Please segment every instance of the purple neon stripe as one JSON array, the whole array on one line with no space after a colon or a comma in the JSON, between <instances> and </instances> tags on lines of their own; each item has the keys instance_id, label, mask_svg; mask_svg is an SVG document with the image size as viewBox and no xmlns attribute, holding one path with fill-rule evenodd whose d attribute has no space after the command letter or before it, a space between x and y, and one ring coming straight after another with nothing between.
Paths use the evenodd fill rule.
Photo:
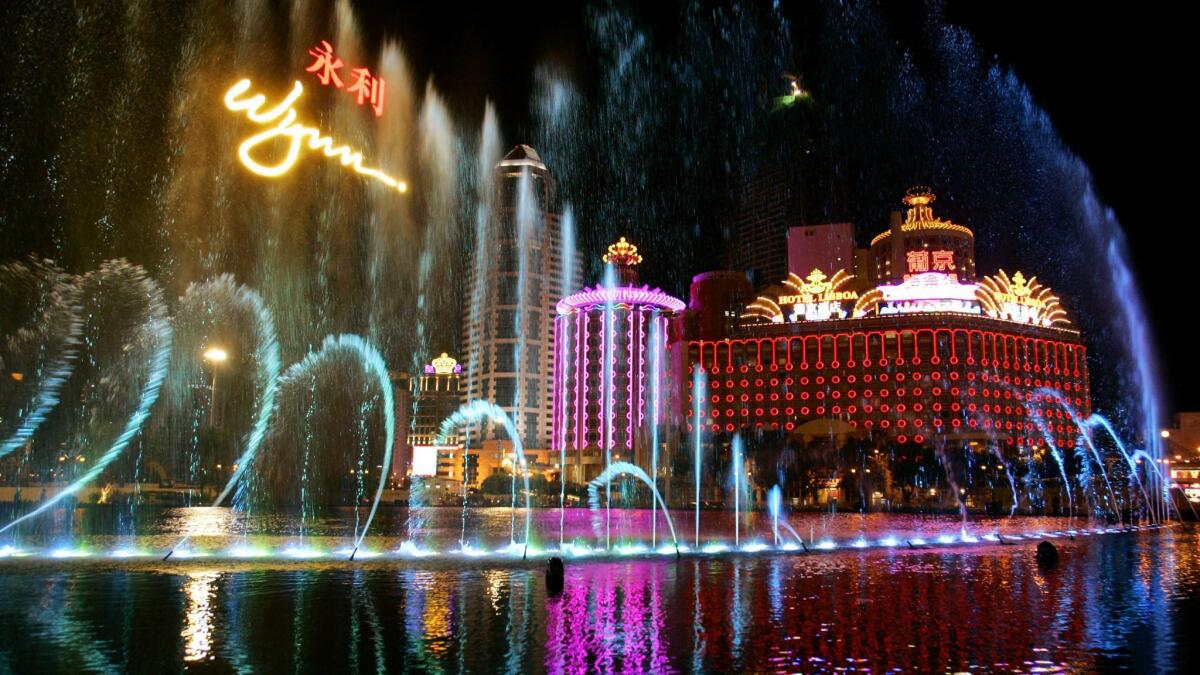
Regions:
<instances>
[{"instance_id":1,"label":"purple neon stripe","mask_svg":"<svg viewBox=\"0 0 1200 675\"><path fill-rule=\"evenodd\" d=\"M605 305L611 302L614 305L649 305L674 311L682 311L687 306L682 301L658 289L652 289L647 286L640 288L626 286L610 289L601 287L584 289L560 300L557 306L558 314L566 314L573 309L586 309Z\"/></svg>"}]
</instances>

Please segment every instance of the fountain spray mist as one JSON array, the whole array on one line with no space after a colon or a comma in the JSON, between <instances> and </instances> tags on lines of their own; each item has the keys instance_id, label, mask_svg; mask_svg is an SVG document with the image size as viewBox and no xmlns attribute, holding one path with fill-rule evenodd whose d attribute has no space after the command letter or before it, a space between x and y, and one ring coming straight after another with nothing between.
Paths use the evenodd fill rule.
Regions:
<instances>
[{"instance_id":1,"label":"fountain spray mist","mask_svg":"<svg viewBox=\"0 0 1200 675\"><path fill-rule=\"evenodd\" d=\"M132 368L141 367L144 371L134 410L119 434L102 454L91 463L87 471L64 489L41 503L36 509L15 519L0 529L1 533L52 508L60 501L74 494L99 476L126 448L139 433L149 416L166 376L172 341L172 330L158 285L146 276L142 268L120 261L109 261L96 271L84 276L80 282L85 300L99 302L110 286L115 286L146 303L140 313L141 322L133 330L118 364Z\"/></svg>"},{"instance_id":2,"label":"fountain spray mist","mask_svg":"<svg viewBox=\"0 0 1200 675\"><path fill-rule=\"evenodd\" d=\"M30 403L19 408L11 415L18 420L17 426L0 445L0 458L29 441L52 409L58 405L60 392L73 371L83 326L79 301L79 289L70 276L48 261L31 259L26 263L19 262L0 264L0 303L6 322L20 319L26 313L25 321L19 326L5 326L6 340L0 353L0 361L13 371L27 373L38 382Z\"/></svg>"}]
</instances>

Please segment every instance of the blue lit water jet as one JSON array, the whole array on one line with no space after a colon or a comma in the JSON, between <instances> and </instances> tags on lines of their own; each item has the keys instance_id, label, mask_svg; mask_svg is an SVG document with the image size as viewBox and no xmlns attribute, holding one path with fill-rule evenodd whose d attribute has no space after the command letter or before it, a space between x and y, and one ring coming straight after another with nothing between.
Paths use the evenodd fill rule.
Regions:
<instances>
[{"instance_id":1,"label":"blue lit water jet","mask_svg":"<svg viewBox=\"0 0 1200 675\"><path fill-rule=\"evenodd\" d=\"M83 288L98 289L105 284L126 284L124 288L135 292L146 305L142 310L142 323L136 327L130 343L133 354L142 353L146 359L145 374L134 411L126 422L121 432L103 454L93 462L87 471L72 483L28 513L18 517L0 529L0 534L20 523L44 513L66 497L73 495L101 474L122 452L139 433L157 399L167 371L172 341L172 330L158 286L146 276L141 268L129 265L122 260L104 263L99 270L84 276L81 282ZM95 289L92 293L84 292L85 297L95 297Z\"/></svg>"},{"instance_id":2,"label":"blue lit water jet","mask_svg":"<svg viewBox=\"0 0 1200 675\"><path fill-rule=\"evenodd\" d=\"M740 504L745 471L743 461L744 443L740 434L735 434L732 441L732 459L730 468L733 493L734 511L734 546L740 545Z\"/></svg>"},{"instance_id":3,"label":"blue lit water jet","mask_svg":"<svg viewBox=\"0 0 1200 675\"><path fill-rule=\"evenodd\" d=\"M244 485L241 479L256 458L258 450L267 434L270 421L275 408L275 401L281 364L280 350L272 314L259 294L244 286L238 286L237 300L254 318L255 351L258 385L253 426L246 438L244 451L238 458L235 470L218 496L213 500L212 507L220 506L238 484Z\"/></svg>"},{"instance_id":4,"label":"blue lit water jet","mask_svg":"<svg viewBox=\"0 0 1200 675\"><path fill-rule=\"evenodd\" d=\"M0 445L0 459L31 439L50 411L58 405L60 392L71 374L77 356L82 327L79 303L79 289L68 276L50 262L32 259L27 263L16 262L0 264L0 307L15 315L15 304L32 296L34 305L30 308L31 322L16 329L7 335L6 354L0 352L0 360L11 370L22 369L38 382L30 406L15 411L19 424ZM34 351L38 357L31 362L21 363L21 346Z\"/></svg>"},{"instance_id":5,"label":"blue lit water jet","mask_svg":"<svg viewBox=\"0 0 1200 675\"><path fill-rule=\"evenodd\" d=\"M678 551L678 542L673 523L668 510L654 483L642 468L629 462L617 461L607 467L604 472L588 483L589 506L595 515L599 508L599 488L602 484L607 487L611 485L612 478L622 475L632 476L644 483L652 492L652 503L658 504L662 509L671 533L673 543ZM599 530L599 523L593 520L593 527ZM606 549L609 547L606 532Z\"/></svg>"},{"instance_id":6,"label":"blue lit water jet","mask_svg":"<svg viewBox=\"0 0 1200 675\"><path fill-rule=\"evenodd\" d=\"M525 505L524 545L528 547L530 540L532 510L527 461L522 441L511 419L504 410L492 402L483 400L475 400L465 404L442 422L436 440L436 444L444 444L449 435L456 429L486 421L499 422L508 434L513 446L517 462L514 468L514 480L517 473L522 476L524 483Z\"/></svg>"},{"instance_id":7,"label":"blue lit water jet","mask_svg":"<svg viewBox=\"0 0 1200 675\"><path fill-rule=\"evenodd\" d=\"M661 354L665 349L658 310L654 310L651 314L649 341L651 378L650 386L652 391L650 427L651 437L651 476L656 490L659 478L659 442L661 406L662 369ZM651 534L652 546L657 545L657 506L652 505L652 512Z\"/></svg>"},{"instance_id":8,"label":"blue lit water jet","mask_svg":"<svg viewBox=\"0 0 1200 675\"><path fill-rule=\"evenodd\" d=\"M367 518L360 531L356 532L353 549L358 551L375 516L388 478L387 467L391 466L395 435L395 407L392 387L386 364L377 350L360 336L348 334L326 337L319 350L309 354L300 362L289 368L285 377L298 375L311 370L335 353L346 351L355 355L367 374L374 377L383 399L382 410L384 419L385 437L382 466L379 480Z\"/></svg>"}]
</instances>

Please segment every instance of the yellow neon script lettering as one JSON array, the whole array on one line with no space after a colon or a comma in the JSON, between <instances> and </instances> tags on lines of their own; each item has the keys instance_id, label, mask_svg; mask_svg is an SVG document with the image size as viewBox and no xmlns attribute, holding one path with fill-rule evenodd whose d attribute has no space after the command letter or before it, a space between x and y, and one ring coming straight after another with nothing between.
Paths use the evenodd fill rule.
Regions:
<instances>
[{"instance_id":1,"label":"yellow neon script lettering","mask_svg":"<svg viewBox=\"0 0 1200 675\"><path fill-rule=\"evenodd\" d=\"M301 147L306 142L309 149L321 151L328 158L337 158L341 165L349 167L359 174L371 177L401 192L407 192L407 184L377 169L363 166L362 154L344 145L335 147L332 137L322 135L317 128L305 126L296 121L297 115L293 105L304 91L300 82L295 82L290 92L280 103L265 111L260 110L266 102L266 98L262 93L242 98L252 84L250 80L244 78L228 90L224 98L224 103L229 110L237 112L244 111L250 120L258 124L275 124L268 129L243 140L238 149L238 156L245 167L258 175L269 177L278 177L289 171L297 161ZM254 158L255 147L279 137L285 137L291 139L287 151L281 160L273 164L265 164Z\"/></svg>"}]
</instances>

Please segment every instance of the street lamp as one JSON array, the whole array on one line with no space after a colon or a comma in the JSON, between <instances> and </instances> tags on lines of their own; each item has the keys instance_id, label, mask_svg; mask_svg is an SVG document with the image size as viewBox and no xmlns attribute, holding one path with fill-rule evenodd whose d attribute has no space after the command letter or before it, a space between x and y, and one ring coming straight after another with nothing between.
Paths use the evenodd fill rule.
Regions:
<instances>
[{"instance_id":1,"label":"street lamp","mask_svg":"<svg viewBox=\"0 0 1200 675\"><path fill-rule=\"evenodd\" d=\"M217 388L217 380L218 366L228 359L228 352L220 347L210 347L203 352L203 357L213 365L210 405L209 424L210 427L214 425L215 417L215 409Z\"/></svg>"}]
</instances>

